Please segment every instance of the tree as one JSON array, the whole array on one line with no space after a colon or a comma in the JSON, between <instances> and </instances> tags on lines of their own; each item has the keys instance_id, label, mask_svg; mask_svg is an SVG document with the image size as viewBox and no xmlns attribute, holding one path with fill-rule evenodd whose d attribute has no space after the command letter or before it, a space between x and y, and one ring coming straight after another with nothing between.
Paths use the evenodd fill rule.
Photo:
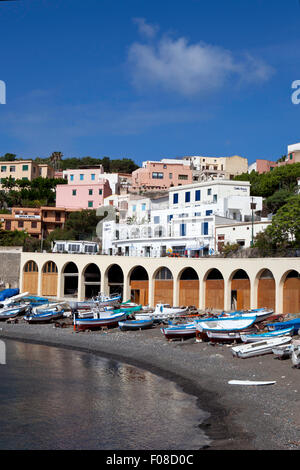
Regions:
<instances>
[{"instance_id":1,"label":"tree","mask_svg":"<svg viewBox=\"0 0 300 470\"><path fill-rule=\"evenodd\" d=\"M273 216L271 227L268 228L271 237L273 241L277 245L281 245L284 243L286 243L294 245L299 246L300 242L300 195L296 195L289 198L288 202L279 209L274 217Z\"/></svg>"},{"instance_id":2,"label":"tree","mask_svg":"<svg viewBox=\"0 0 300 470\"><path fill-rule=\"evenodd\" d=\"M56 171L58 168L59 170L63 155L61 152L60 152L53 152L50 157L49 159L51 164Z\"/></svg>"}]
</instances>

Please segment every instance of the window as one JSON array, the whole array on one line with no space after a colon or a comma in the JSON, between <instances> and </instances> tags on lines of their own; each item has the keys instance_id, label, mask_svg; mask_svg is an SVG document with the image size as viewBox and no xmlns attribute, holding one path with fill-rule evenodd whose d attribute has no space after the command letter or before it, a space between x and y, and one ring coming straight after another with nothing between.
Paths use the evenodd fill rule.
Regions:
<instances>
[{"instance_id":1,"label":"window","mask_svg":"<svg viewBox=\"0 0 300 470\"><path fill-rule=\"evenodd\" d=\"M172 179L173 178L173 174L171 173L169 173L169 179Z\"/></svg>"},{"instance_id":2,"label":"window","mask_svg":"<svg viewBox=\"0 0 300 470\"><path fill-rule=\"evenodd\" d=\"M31 222L31 228L37 228L37 223L38 222L35 221Z\"/></svg>"},{"instance_id":3,"label":"window","mask_svg":"<svg viewBox=\"0 0 300 470\"><path fill-rule=\"evenodd\" d=\"M72 175L74 174L70 175L70 181L74 181L74 175Z\"/></svg>"},{"instance_id":4,"label":"window","mask_svg":"<svg viewBox=\"0 0 300 470\"><path fill-rule=\"evenodd\" d=\"M194 215L196 217L201 217L201 212L195 212Z\"/></svg>"},{"instance_id":5,"label":"window","mask_svg":"<svg viewBox=\"0 0 300 470\"><path fill-rule=\"evenodd\" d=\"M28 177L22 177L22 180L27 181L28 181Z\"/></svg>"},{"instance_id":6,"label":"window","mask_svg":"<svg viewBox=\"0 0 300 470\"><path fill-rule=\"evenodd\" d=\"M160 222L160 216L154 216L154 222L155 224L159 224Z\"/></svg>"},{"instance_id":7,"label":"window","mask_svg":"<svg viewBox=\"0 0 300 470\"><path fill-rule=\"evenodd\" d=\"M18 228L23 228L24 226L24 222L22 221L18 221Z\"/></svg>"},{"instance_id":8,"label":"window","mask_svg":"<svg viewBox=\"0 0 300 470\"><path fill-rule=\"evenodd\" d=\"M186 224L180 224L180 236L186 236Z\"/></svg>"},{"instance_id":9,"label":"window","mask_svg":"<svg viewBox=\"0 0 300 470\"><path fill-rule=\"evenodd\" d=\"M169 222L173 219L173 215L168 215L167 218L168 223Z\"/></svg>"},{"instance_id":10,"label":"window","mask_svg":"<svg viewBox=\"0 0 300 470\"><path fill-rule=\"evenodd\" d=\"M144 211L146 210L146 205L144 202L141 207L143 212Z\"/></svg>"},{"instance_id":11,"label":"window","mask_svg":"<svg viewBox=\"0 0 300 470\"><path fill-rule=\"evenodd\" d=\"M167 169L167 165L165 164L163 164L163 169Z\"/></svg>"},{"instance_id":12,"label":"window","mask_svg":"<svg viewBox=\"0 0 300 470\"><path fill-rule=\"evenodd\" d=\"M84 179L84 174L80 174L80 180L83 181Z\"/></svg>"},{"instance_id":13,"label":"window","mask_svg":"<svg viewBox=\"0 0 300 470\"><path fill-rule=\"evenodd\" d=\"M201 190L196 190L195 195L195 201L200 201L201 199Z\"/></svg>"},{"instance_id":14,"label":"window","mask_svg":"<svg viewBox=\"0 0 300 470\"><path fill-rule=\"evenodd\" d=\"M10 166L10 172L15 172L16 171L16 167L14 166Z\"/></svg>"},{"instance_id":15,"label":"window","mask_svg":"<svg viewBox=\"0 0 300 470\"><path fill-rule=\"evenodd\" d=\"M207 191L207 195L211 195L212 193L212 189L208 189Z\"/></svg>"},{"instance_id":16,"label":"window","mask_svg":"<svg viewBox=\"0 0 300 470\"><path fill-rule=\"evenodd\" d=\"M213 202L216 203L217 203L218 197L216 193L214 196L213 194Z\"/></svg>"},{"instance_id":17,"label":"window","mask_svg":"<svg viewBox=\"0 0 300 470\"><path fill-rule=\"evenodd\" d=\"M93 190L91 189L89 189L89 195L93 195Z\"/></svg>"},{"instance_id":18,"label":"window","mask_svg":"<svg viewBox=\"0 0 300 470\"><path fill-rule=\"evenodd\" d=\"M6 221L5 224L5 230L11 230L11 221Z\"/></svg>"},{"instance_id":19,"label":"window","mask_svg":"<svg viewBox=\"0 0 300 470\"><path fill-rule=\"evenodd\" d=\"M28 171L28 167L29 169L28 165L23 165L22 167L22 171Z\"/></svg>"},{"instance_id":20,"label":"window","mask_svg":"<svg viewBox=\"0 0 300 470\"><path fill-rule=\"evenodd\" d=\"M99 195L102 195L102 189L99 189Z\"/></svg>"},{"instance_id":21,"label":"window","mask_svg":"<svg viewBox=\"0 0 300 470\"><path fill-rule=\"evenodd\" d=\"M152 175L152 179L163 179L164 176L163 173L159 172L153 172Z\"/></svg>"},{"instance_id":22,"label":"window","mask_svg":"<svg viewBox=\"0 0 300 470\"><path fill-rule=\"evenodd\" d=\"M88 207L93 207L93 201L88 201Z\"/></svg>"},{"instance_id":23,"label":"window","mask_svg":"<svg viewBox=\"0 0 300 470\"><path fill-rule=\"evenodd\" d=\"M77 192L76 188L75 190L72 190L72 196L76 196Z\"/></svg>"},{"instance_id":24,"label":"window","mask_svg":"<svg viewBox=\"0 0 300 470\"><path fill-rule=\"evenodd\" d=\"M95 174L91 174L91 180L94 181L95 179Z\"/></svg>"},{"instance_id":25,"label":"window","mask_svg":"<svg viewBox=\"0 0 300 470\"><path fill-rule=\"evenodd\" d=\"M5 166L1 166L1 172L6 172L7 171L7 167Z\"/></svg>"},{"instance_id":26,"label":"window","mask_svg":"<svg viewBox=\"0 0 300 470\"><path fill-rule=\"evenodd\" d=\"M178 175L178 179L181 180L188 180L188 175Z\"/></svg>"},{"instance_id":27,"label":"window","mask_svg":"<svg viewBox=\"0 0 300 470\"><path fill-rule=\"evenodd\" d=\"M133 205L132 209L134 213L135 211L136 213L136 205Z\"/></svg>"},{"instance_id":28,"label":"window","mask_svg":"<svg viewBox=\"0 0 300 470\"><path fill-rule=\"evenodd\" d=\"M185 202L188 202L186 203L190 202L190 192L185 192Z\"/></svg>"},{"instance_id":29,"label":"window","mask_svg":"<svg viewBox=\"0 0 300 470\"><path fill-rule=\"evenodd\" d=\"M209 216L213 214L213 211L211 210L207 210L206 212L206 216Z\"/></svg>"},{"instance_id":30,"label":"window","mask_svg":"<svg viewBox=\"0 0 300 470\"><path fill-rule=\"evenodd\" d=\"M203 224L202 222L202 235L208 235L208 222L204 222Z\"/></svg>"},{"instance_id":31,"label":"window","mask_svg":"<svg viewBox=\"0 0 300 470\"><path fill-rule=\"evenodd\" d=\"M173 204L178 204L178 193L174 193L176 194L173 194Z\"/></svg>"}]
</instances>

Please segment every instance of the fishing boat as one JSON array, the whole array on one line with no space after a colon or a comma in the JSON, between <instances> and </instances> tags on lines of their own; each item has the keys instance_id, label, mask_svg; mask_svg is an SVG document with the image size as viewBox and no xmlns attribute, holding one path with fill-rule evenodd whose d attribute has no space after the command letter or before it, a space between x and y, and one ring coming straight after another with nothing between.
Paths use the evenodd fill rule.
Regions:
<instances>
[{"instance_id":1,"label":"fishing boat","mask_svg":"<svg viewBox=\"0 0 300 470\"><path fill-rule=\"evenodd\" d=\"M272 352L277 358L282 360L290 358L292 354L293 349L293 345L291 344L287 344L285 345L280 345L272 348Z\"/></svg>"},{"instance_id":2,"label":"fishing boat","mask_svg":"<svg viewBox=\"0 0 300 470\"><path fill-rule=\"evenodd\" d=\"M0 292L0 302L1 302L7 299L17 295L19 294L19 289L17 288L8 288L1 291Z\"/></svg>"},{"instance_id":3,"label":"fishing boat","mask_svg":"<svg viewBox=\"0 0 300 470\"><path fill-rule=\"evenodd\" d=\"M292 327L284 329L266 332L267 333L255 334L241 334L241 339L244 343L248 343L260 341L271 338L283 336L292 336L294 331L294 327Z\"/></svg>"},{"instance_id":4,"label":"fishing boat","mask_svg":"<svg viewBox=\"0 0 300 470\"><path fill-rule=\"evenodd\" d=\"M43 305L48 305L49 303L49 299L47 298L35 296L24 296L22 300L30 305L30 306L35 307Z\"/></svg>"},{"instance_id":5,"label":"fishing boat","mask_svg":"<svg viewBox=\"0 0 300 470\"><path fill-rule=\"evenodd\" d=\"M0 303L0 308L6 307L9 306L9 307L13 306L17 306L21 303L24 303L24 297L28 296L28 292L25 293L16 295L11 297L7 297L5 300L1 300Z\"/></svg>"},{"instance_id":6,"label":"fishing boat","mask_svg":"<svg viewBox=\"0 0 300 470\"><path fill-rule=\"evenodd\" d=\"M249 328L249 329L238 331L206 331L205 333L209 341L214 342L242 342L241 336L242 332L249 334L253 334L256 330L253 328Z\"/></svg>"},{"instance_id":7,"label":"fishing boat","mask_svg":"<svg viewBox=\"0 0 300 470\"><path fill-rule=\"evenodd\" d=\"M222 314L222 318L224 316L236 316L243 317L256 316L256 320L255 323L258 323L265 320L271 316L272 316L274 312L272 309L262 308L256 308L258 309L242 310L236 311L224 314Z\"/></svg>"},{"instance_id":8,"label":"fishing boat","mask_svg":"<svg viewBox=\"0 0 300 470\"><path fill-rule=\"evenodd\" d=\"M13 307L5 307L1 309L0 310L0 321L6 320L12 318L14 318L23 313L27 307L27 305L23 305L25 306L17 307L19 306Z\"/></svg>"},{"instance_id":9,"label":"fishing boat","mask_svg":"<svg viewBox=\"0 0 300 470\"><path fill-rule=\"evenodd\" d=\"M43 309L39 312L35 313L31 312L24 316L24 320L29 323L47 323L53 320L55 320L63 317L64 312L64 308L58 305L58 306L50 308L51 309Z\"/></svg>"},{"instance_id":10,"label":"fishing boat","mask_svg":"<svg viewBox=\"0 0 300 470\"><path fill-rule=\"evenodd\" d=\"M196 336L196 327L194 322L192 323L185 324L179 325L169 325L171 326L165 328L161 328L161 331L164 335L167 340L174 339L184 339L191 338Z\"/></svg>"},{"instance_id":11,"label":"fishing boat","mask_svg":"<svg viewBox=\"0 0 300 470\"><path fill-rule=\"evenodd\" d=\"M94 329L98 329L104 327L113 326L117 326L119 321L125 320L127 316L126 312L115 313L105 312L99 312L94 312L94 318L76 318L74 315L74 328L78 330Z\"/></svg>"},{"instance_id":12,"label":"fishing boat","mask_svg":"<svg viewBox=\"0 0 300 470\"><path fill-rule=\"evenodd\" d=\"M231 349L233 356L241 358L245 358L267 354L272 353L272 349L277 346L286 344L290 343L292 338L289 336L284 336L280 337L272 338L257 342L246 344L240 346L236 346Z\"/></svg>"},{"instance_id":13,"label":"fishing boat","mask_svg":"<svg viewBox=\"0 0 300 470\"><path fill-rule=\"evenodd\" d=\"M148 320L131 320L119 321L118 323L120 330L124 331L133 330L140 330L147 329L152 327L154 323L152 319Z\"/></svg>"},{"instance_id":14,"label":"fishing boat","mask_svg":"<svg viewBox=\"0 0 300 470\"><path fill-rule=\"evenodd\" d=\"M158 303L153 311L143 311L134 315L137 320L146 319L152 319L159 322L162 321L166 321L173 318L177 318L183 316L188 313L188 307L172 307L168 304Z\"/></svg>"},{"instance_id":15,"label":"fishing boat","mask_svg":"<svg viewBox=\"0 0 300 470\"><path fill-rule=\"evenodd\" d=\"M231 317L222 317L211 319L211 318L198 321L195 322L197 334L202 340L206 341L209 339L208 332L215 333L214 339L218 339L217 336L222 337L227 340L236 339L235 335L237 332L237 337L243 331L248 331L254 324L256 320L256 316L246 317L242 317L235 316ZM213 336L211 334L211 339Z\"/></svg>"},{"instance_id":16,"label":"fishing boat","mask_svg":"<svg viewBox=\"0 0 300 470\"><path fill-rule=\"evenodd\" d=\"M298 334L298 332L300 329L300 318L295 318L288 321L272 323L268 323L266 326L269 331L275 331L285 329L291 327L293 328L294 332L294 334Z\"/></svg>"}]
</instances>

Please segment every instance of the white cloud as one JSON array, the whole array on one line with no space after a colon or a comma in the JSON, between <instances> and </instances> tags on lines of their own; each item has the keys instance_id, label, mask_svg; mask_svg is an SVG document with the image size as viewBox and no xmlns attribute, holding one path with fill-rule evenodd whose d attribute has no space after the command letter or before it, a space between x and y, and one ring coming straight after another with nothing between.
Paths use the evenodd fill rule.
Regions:
<instances>
[{"instance_id":1,"label":"white cloud","mask_svg":"<svg viewBox=\"0 0 300 470\"><path fill-rule=\"evenodd\" d=\"M191 45L185 37L175 39L165 36L149 44L138 42L131 45L129 49L128 61L131 68L133 83L140 89L151 86L155 86L187 96L192 96L197 94L220 89L228 80L233 80L237 83L256 83L263 82L269 79L273 72L272 68L261 60L247 54L239 58L230 51L220 47L200 42Z\"/></svg>"},{"instance_id":2,"label":"white cloud","mask_svg":"<svg viewBox=\"0 0 300 470\"><path fill-rule=\"evenodd\" d=\"M158 30L158 27L155 25L147 24L145 18L142 18L138 17L133 19L133 22L137 24L138 28L140 34L147 37L148 38L153 38L156 34Z\"/></svg>"}]
</instances>

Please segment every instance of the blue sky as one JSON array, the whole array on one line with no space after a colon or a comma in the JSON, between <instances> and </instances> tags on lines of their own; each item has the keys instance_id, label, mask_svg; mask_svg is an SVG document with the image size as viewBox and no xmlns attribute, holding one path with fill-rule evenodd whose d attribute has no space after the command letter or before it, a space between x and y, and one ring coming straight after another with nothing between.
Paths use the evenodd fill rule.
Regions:
<instances>
[{"instance_id":1,"label":"blue sky","mask_svg":"<svg viewBox=\"0 0 300 470\"><path fill-rule=\"evenodd\" d=\"M21 0L14 2L0 2L1 78L7 85L7 103L0 106L0 155L10 151L22 158L46 157L54 151L61 151L65 157L132 157L139 165L143 160L190 155L225 156L237 154L248 158L250 164L257 158L277 159L287 152L287 145L300 141L300 106L291 103L292 81L300 79L300 8L298 0L229 0L225 1L181 0Z\"/></svg>"}]
</instances>

